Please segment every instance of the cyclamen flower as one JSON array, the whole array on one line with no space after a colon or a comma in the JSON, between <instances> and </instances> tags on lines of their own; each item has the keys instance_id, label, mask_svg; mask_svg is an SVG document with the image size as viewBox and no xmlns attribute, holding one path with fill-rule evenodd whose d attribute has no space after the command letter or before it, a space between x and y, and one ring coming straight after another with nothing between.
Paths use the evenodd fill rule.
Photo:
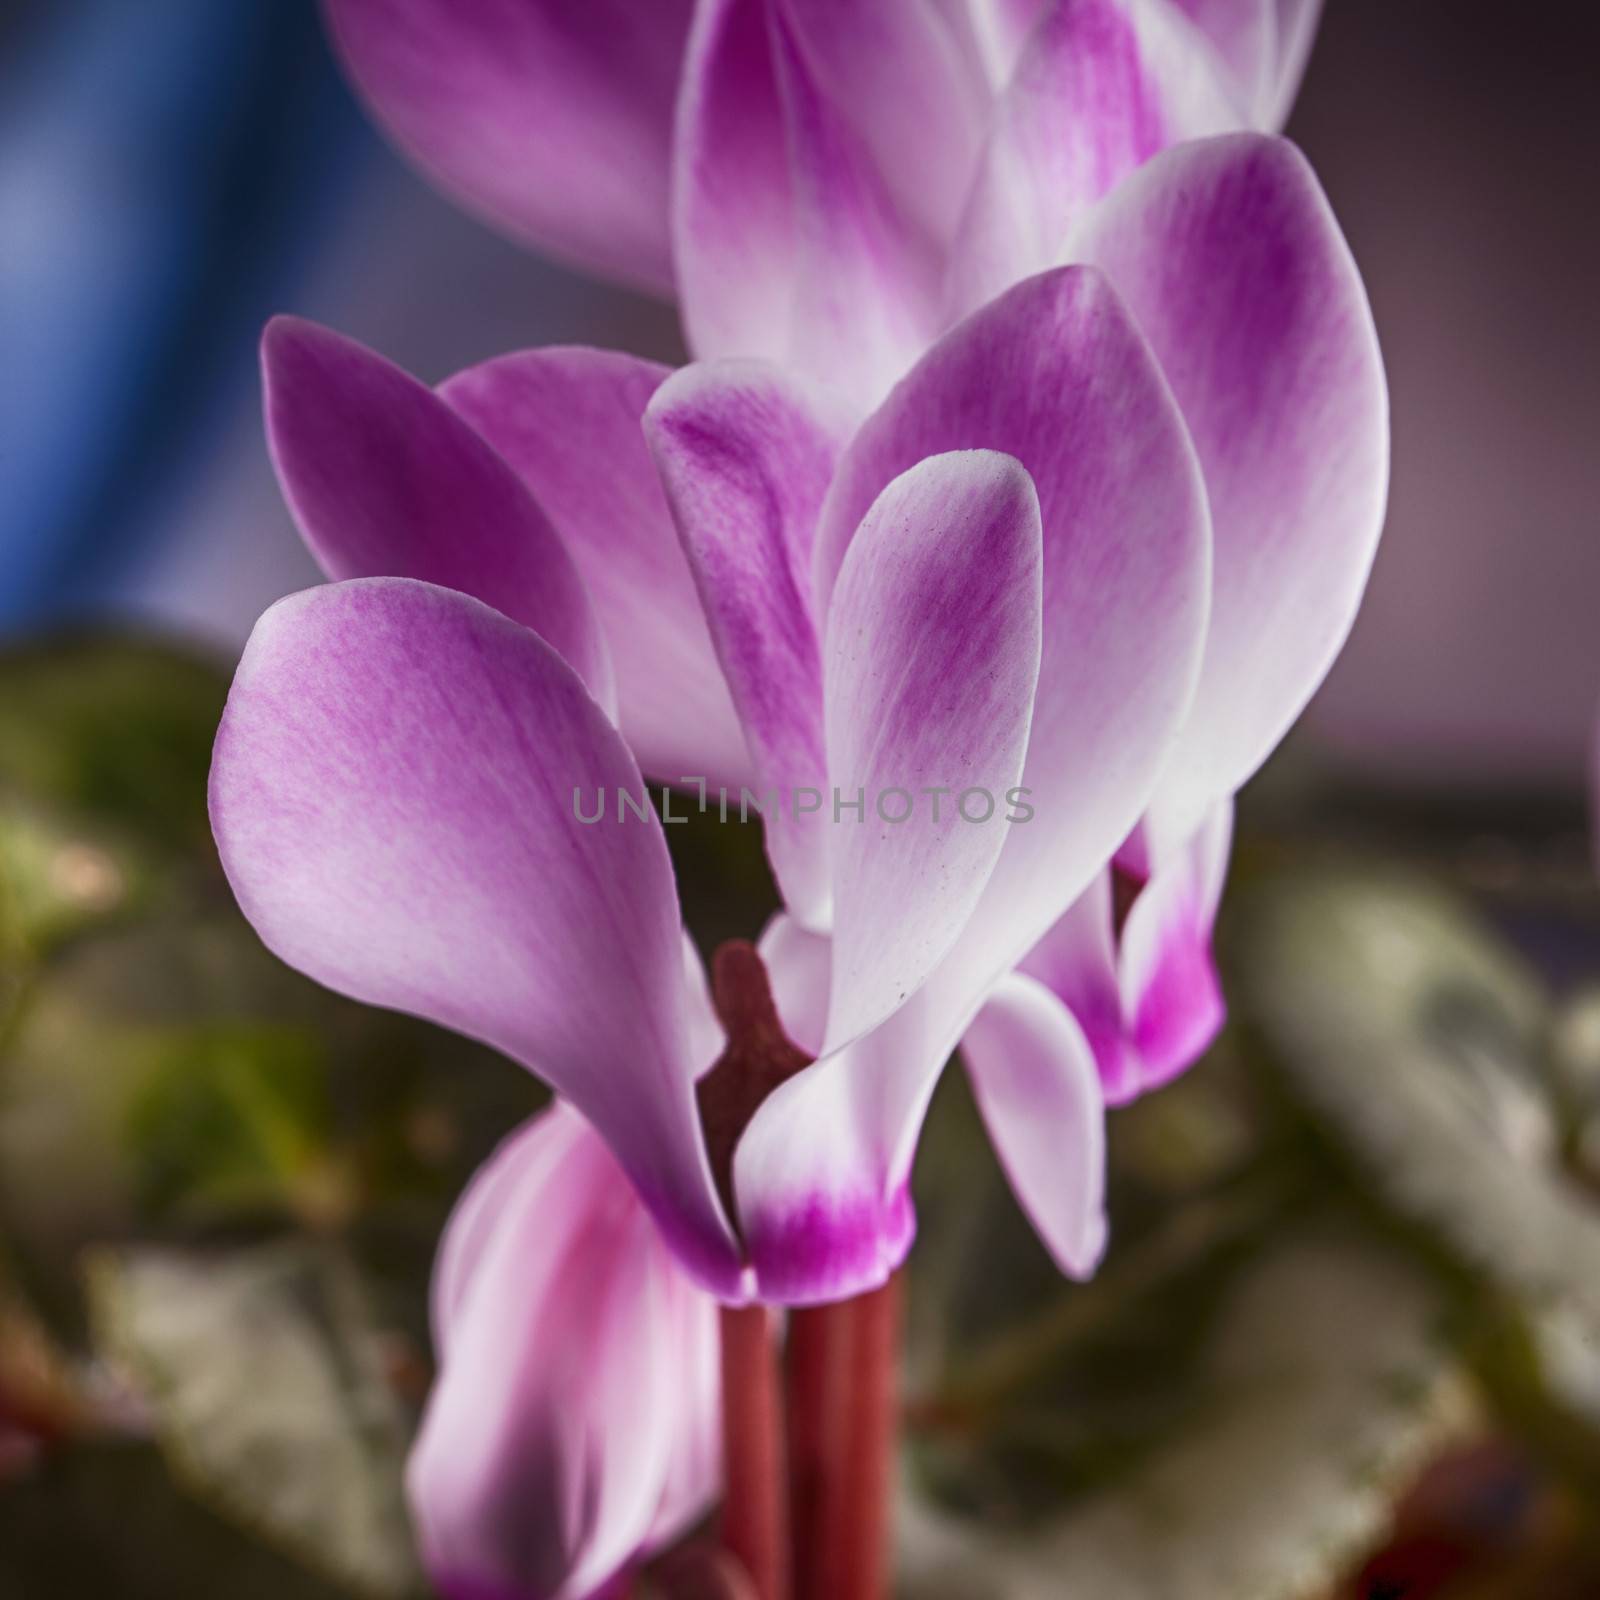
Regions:
<instances>
[{"instance_id":1,"label":"cyclamen flower","mask_svg":"<svg viewBox=\"0 0 1600 1600\"><path fill-rule=\"evenodd\" d=\"M218 841L243 908L278 953L333 986L485 1036L550 1079L605 1130L606 1146L566 1108L509 1141L458 1205L437 1266L433 1309L441 1369L408 1479L428 1569L448 1595L578 1596L672 1536L715 1494L715 1397L706 1393L709 1295L812 1297L881 1277L910 1241L903 1188L885 1211L874 1176L860 1215L814 1215L764 1241L729 1241L714 1164L738 1185L737 1158L714 1162L694 1104L695 1079L728 1047L680 928L658 822L582 824L571 791L643 794L637 770L596 697L643 720L670 706L675 659L722 683L711 641L735 620L726 604L658 665L642 625L724 555L794 576L784 538L811 526L803 494L777 522L702 529L692 563L684 557L647 450L638 404L661 374L602 352L541 351L492 363L445 386L461 409L488 408L551 515L456 410L359 346L301 323L277 322L265 341L272 448L292 507L335 584L283 602L262 620L241 665L217 747L212 803ZM876 500L846 561L813 657L825 685L823 750L846 783L962 779L1000 794L1021 782L1041 645L1043 532L1033 480L1006 457L976 451L923 459ZM1041 865L1076 858L1087 872L1137 812L1193 678L1204 608L1206 544L1198 480L1177 416L1120 311L1091 276L1067 273L1047 286L1059 306L1049 481L1082 479L1089 491L1052 521L1051 548L1088 566L1119 523L1146 529L1150 550L1123 563L1128 582L1052 600L1067 639L1051 670L1082 697L1084 834L1040 832ZM835 934L826 941L775 928L765 944L786 1031L822 1043L832 990L842 1037L911 991L981 903L1008 834L944 813L944 834L918 821L891 833L831 824L820 882ZM997 1043L984 1103L1007 1159L1049 1146L1051 1238L1073 1271L1091 1269L1100 1248L1103 1139L1094 1066L1068 1018L1040 1025L1078 1072L1040 1096L1020 1092L1003 1005L984 1022ZM748 678L724 701L741 747L727 770L755 786L785 747ZM795 486L825 478L835 447L790 413L781 387L746 412L782 441ZM657 1351L694 1380L657 1410ZM1114 673L1094 654L1105 630L1139 640ZM864 1102L862 1130L832 1129L845 1149L869 1148L878 1119ZM687 751L703 728L680 718L656 733ZM581 1372L556 1359L585 1328ZM683 442L682 419L663 407L659 427ZM436 582L478 588L502 614Z\"/></svg>"},{"instance_id":2,"label":"cyclamen flower","mask_svg":"<svg viewBox=\"0 0 1600 1600\"><path fill-rule=\"evenodd\" d=\"M883 1281L911 1240L906 1184L921 1116L943 1060L990 991L1090 880L1144 810L1190 703L1204 635L1210 563L1203 492L1187 435L1147 350L1098 275L1077 269L1033 279L954 335L929 367L953 427L1000 430L1029 460L1043 515L1045 654L1037 701L989 637L1008 567L978 542L944 589L918 588L915 560L936 502L920 511L911 486L936 486L953 507L990 471L987 458L917 450L885 500L874 487L861 511L882 557L849 553L880 596L867 610L830 585L825 617L806 599L819 509L837 448L781 374L740 364L746 386L725 397L724 374L689 368L655 396L648 423L679 509L680 548L639 430L639 368L590 352L528 352L462 375L443 390L500 455L418 384L336 337L282 324L268 337L268 408L276 459L306 536L334 577L386 571L466 586L533 627L553 599L564 651L601 686L612 639L623 732L743 785L811 783L826 790L1030 787L1037 819L1008 829L920 812L906 827L820 821L773 828L770 845L782 888L826 940L778 927L765 945L789 1034L822 1058L761 1105L731 1158L740 1242L761 1296L784 1301L829 1300ZM343 912L336 849L298 826L280 842L329 898L305 905L285 878L231 851L224 812L218 830L245 908L281 953L339 987L438 1016L506 1046L582 1109L608 1139L694 1271L731 1294L703 1204L686 1241L665 1188L697 1181L681 1109L655 1117L636 1095L621 1129L569 1066L440 995L417 998L339 967L342 951L368 945ZM1055 1070L1021 1093L1012 1057L972 1063L997 1144L1063 1267L1085 1272L1099 1251L1099 1086L1081 1034L1061 1007L1041 1028ZM218 766L251 764L294 798L302 787L324 806L330 789L303 761L279 768L229 710ZM705 715L658 724L629 707L641 684L661 699L683 667ZM639 617L676 617L684 594L700 620L675 630L676 651L655 660ZM910 723L879 725L886 702L862 691L881 675L920 709ZM601 1004L610 974L564 967L551 988ZM596 1050L582 1073L638 1084L642 1061ZM853 1064L865 1037L916 1011L878 1063ZM572 611L573 564L591 579L599 628ZM779 1106L798 1082L815 1080L789 1139ZM725 682L732 736L721 733L705 684ZM434 801L435 828L470 829L460 806ZM259 704L252 649L234 703ZM373 691L345 681L342 701L356 719ZM957 943L980 956L957 970L943 959ZM939 1007L911 1003L934 973ZM1043 1131L1055 1148L1030 1183ZM577 765L570 780L589 794L599 785ZM1023 360L1038 382L1005 382ZM287 621L270 613L261 632L283 635ZM1040 994L1016 1002L1034 1019Z\"/></svg>"},{"instance_id":3,"label":"cyclamen flower","mask_svg":"<svg viewBox=\"0 0 1600 1600\"><path fill-rule=\"evenodd\" d=\"M1071 221L1152 155L1190 138L1281 125L1307 56L1320 7L1316 0L698 0L326 0L332 31L354 79L387 127L444 184L524 240L607 275L677 296L693 353L768 357L826 382L859 417L941 330L1018 278L1061 261Z\"/></svg>"},{"instance_id":4,"label":"cyclamen flower","mask_svg":"<svg viewBox=\"0 0 1600 1600\"><path fill-rule=\"evenodd\" d=\"M723 1203L735 1126L703 1129L695 1086L727 1047L709 1021L697 961L688 955L664 835L631 754L592 692L607 700L604 641L594 621L574 623L566 609L582 592L552 541L538 586L520 596L525 617L555 605L549 626L589 668L588 684L541 635L465 595L406 578L353 579L283 600L261 619L243 655L218 735L211 784L212 825L236 898L266 944L289 963L353 997L422 1015L489 1042L536 1072L597 1127L686 1267L722 1298L817 1298L823 1229L802 1229L760 1253L738 1238ZM922 461L875 501L843 573L824 650L830 687L829 768L873 787L920 787L948 766L999 793L1018 784L1040 651L1040 523L1032 482L1013 461L980 451ZM885 841L854 830L831 858L830 1054L882 1023L927 977L966 924L1006 840L1004 829L972 826L923 814ZM416 458L415 513L447 506L452 516L401 530L396 553L462 565L476 538L527 539L539 525L473 521L495 491L522 492L507 468L423 388L325 339L312 349L351 368L347 417L307 417L300 506L338 511L341 492L362 486L361 384L391 385L414 409L376 415L380 450L418 418L444 442ZM342 520L353 556L376 526L390 482ZM586 825L576 798L597 793L627 797L633 810ZM419 553L403 540L423 527L438 543ZM901 1252L910 1234L904 1214L894 1224ZM708 1151L707 1133L725 1135L729 1149Z\"/></svg>"}]
</instances>

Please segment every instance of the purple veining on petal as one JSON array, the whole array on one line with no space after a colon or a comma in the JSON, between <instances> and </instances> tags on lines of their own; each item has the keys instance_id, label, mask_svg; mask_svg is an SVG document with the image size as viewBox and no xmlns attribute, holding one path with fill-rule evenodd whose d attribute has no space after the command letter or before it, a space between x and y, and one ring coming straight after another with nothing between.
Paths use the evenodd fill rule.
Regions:
<instances>
[{"instance_id":1,"label":"purple veining on petal","mask_svg":"<svg viewBox=\"0 0 1600 1600\"><path fill-rule=\"evenodd\" d=\"M645 427L724 678L741 720L760 792L777 795L764 814L765 844L787 906L810 926L824 926L830 912L827 819L821 812L801 814L793 800L798 789L820 789L826 779L821 648L810 602L809 571L814 530L837 454L833 436L816 418L808 396L782 370L756 362L724 361L690 365L660 387L645 414Z\"/></svg>"},{"instance_id":2,"label":"purple veining on petal","mask_svg":"<svg viewBox=\"0 0 1600 1600\"><path fill-rule=\"evenodd\" d=\"M669 368L616 351L577 347L547 347L500 356L449 378L438 391L505 458L547 514L583 576L615 667L620 727L647 773L671 782L693 775L736 788L752 776L744 737L717 662L698 597L641 424L651 399L670 376Z\"/></svg>"},{"instance_id":3,"label":"purple veining on petal","mask_svg":"<svg viewBox=\"0 0 1600 1600\"><path fill-rule=\"evenodd\" d=\"M543 508L489 443L421 382L359 343L309 321L280 315L269 323L261 342L264 406L269 448L287 503L307 545L330 578L411 577L469 594L537 632L569 662L608 711L616 700L611 664L583 578Z\"/></svg>"},{"instance_id":4,"label":"purple veining on petal","mask_svg":"<svg viewBox=\"0 0 1600 1600\"><path fill-rule=\"evenodd\" d=\"M1164 151L1122 184L1076 228L1070 249L1105 270L1139 322L1181 407L1205 475L1214 533L1212 617L1198 690L1162 792L1181 817L1180 836L1198 825L1207 806L1237 790L1275 746L1321 681L1353 623L1382 530L1388 463L1387 395L1370 309L1347 246L1304 156L1281 139L1242 133Z\"/></svg>"}]
</instances>

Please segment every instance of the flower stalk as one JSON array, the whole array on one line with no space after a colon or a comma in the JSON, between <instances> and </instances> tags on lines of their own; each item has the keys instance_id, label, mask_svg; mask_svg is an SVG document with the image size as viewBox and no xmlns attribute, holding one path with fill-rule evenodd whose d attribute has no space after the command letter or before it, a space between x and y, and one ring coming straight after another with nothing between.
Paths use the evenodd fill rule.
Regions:
<instances>
[{"instance_id":1,"label":"flower stalk","mask_svg":"<svg viewBox=\"0 0 1600 1600\"><path fill-rule=\"evenodd\" d=\"M764 1306L724 1307L720 1313L725 1484L721 1529L721 1544L749 1576L755 1600L791 1600L790 1531L785 1472L784 1422L775 1345L769 1314Z\"/></svg>"},{"instance_id":2,"label":"flower stalk","mask_svg":"<svg viewBox=\"0 0 1600 1600\"><path fill-rule=\"evenodd\" d=\"M898 1362L902 1291L898 1273L879 1289L836 1304L797 1310L790 1319L788 1373L791 1497L795 1544L795 1600L881 1600L888 1592L889 1534L899 1405Z\"/></svg>"}]
</instances>

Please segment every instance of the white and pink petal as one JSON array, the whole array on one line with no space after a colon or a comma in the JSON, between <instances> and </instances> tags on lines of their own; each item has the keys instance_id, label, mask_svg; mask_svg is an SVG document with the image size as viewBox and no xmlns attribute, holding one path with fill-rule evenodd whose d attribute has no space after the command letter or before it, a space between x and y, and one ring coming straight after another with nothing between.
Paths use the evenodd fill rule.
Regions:
<instances>
[{"instance_id":1,"label":"white and pink petal","mask_svg":"<svg viewBox=\"0 0 1600 1600\"><path fill-rule=\"evenodd\" d=\"M965 931L1007 841L1006 798L1023 776L1041 654L1042 546L1038 497L1028 473L1013 457L975 449L926 457L887 485L867 511L845 555L830 601L826 626L825 700L835 906L827 1047L835 1050L882 1022L925 982Z\"/></svg>"},{"instance_id":2,"label":"white and pink petal","mask_svg":"<svg viewBox=\"0 0 1600 1600\"><path fill-rule=\"evenodd\" d=\"M1079 1280L1091 1276L1103 1252L1107 1231L1104 1207L1106 1147L1103 1096L1094 1053L1072 1014L1042 983L1015 973L997 986L963 1036L962 1047L977 1104L1016 1197L1062 1272Z\"/></svg>"},{"instance_id":3,"label":"white and pink petal","mask_svg":"<svg viewBox=\"0 0 1600 1600\"><path fill-rule=\"evenodd\" d=\"M569 667L537 636L463 595L402 579L363 579L312 590L280 602L260 620L242 658L218 736L209 791L214 834L237 901L267 945L288 963L353 998L419 1015L492 1044L538 1073L600 1129L678 1253L707 1283L733 1293L739 1282L737 1251L713 1184L698 1125L688 1028L682 923L665 844L630 752ZM600 797L604 819L585 823Z\"/></svg>"},{"instance_id":4,"label":"white and pink petal","mask_svg":"<svg viewBox=\"0 0 1600 1600\"><path fill-rule=\"evenodd\" d=\"M1322 680L1354 622L1381 531L1387 486L1389 411L1381 358L1361 276L1305 157L1283 139L1241 134L1182 146L1153 159L1082 220L1069 247L1073 257L1098 264L1127 301L1177 398L1204 471L1215 540L1212 618L1197 696L1161 795L1168 830L1186 837L1212 804L1235 793L1270 753Z\"/></svg>"},{"instance_id":5,"label":"white and pink petal","mask_svg":"<svg viewBox=\"0 0 1600 1600\"><path fill-rule=\"evenodd\" d=\"M809 57L788 0L706 0L697 13L688 51L677 119L673 224L680 297L688 340L697 356L767 357L828 386L840 414L862 415L912 359L937 326L939 249L898 204L867 143L828 89Z\"/></svg>"},{"instance_id":6,"label":"white and pink petal","mask_svg":"<svg viewBox=\"0 0 1600 1600\"><path fill-rule=\"evenodd\" d=\"M583 578L544 510L497 452L427 387L358 342L296 317L275 317L261 342L268 447L287 503L310 550L330 578L409 577L470 594L540 634L579 674L608 709L615 703L611 662Z\"/></svg>"},{"instance_id":7,"label":"white and pink petal","mask_svg":"<svg viewBox=\"0 0 1600 1600\"><path fill-rule=\"evenodd\" d=\"M760 363L725 361L689 365L664 383L647 409L645 427L721 669L742 725L763 812L767 853L789 909L809 926L826 927L831 911L828 820L822 808L826 775L821 647L809 597L813 534L838 451L830 431L820 423L806 393L780 369Z\"/></svg>"},{"instance_id":8,"label":"white and pink petal","mask_svg":"<svg viewBox=\"0 0 1600 1600\"><path fill-rule=\"evenodd\" d=\"M408 1495L425 1563L440 1592L454 1600L480 1600L486 1595L545 1600L583 1600L705 1512L717 1491L719 1479L716 1308L679 1270L604 1142L573 1110L559 1104L512 1135L486 1165L446 1230L435 1289L439 1372L407 1471Z\"/></svg>"},{"instance_id":9,"label":"white and pink petal","mask_svg":"<svg viewBox=\"0 0 1600 1600\"><path fill-rule=\"evenodd\" d=\"M1180 417L1149 351L1103 277L1068 269L1030 280L953 331L919 363L853 441L831 489L818 544L817 592L830 597L863 511L897 475L929 455L964 449L1003 450L1027 468L1038 494L1043 538L1043 643L1021 797L1032 813L1011 806L998 861L969 922L923 985L871 1033L788 1081L758 1110L734 1158L740 1218L759 1284L785 1296L827 1298L869 1287L896 1264L914 1230L906 1190L917 1134L939 1072L996 984L1077 898L1131 829L1150 798L1189 706L1203 646L1209 589L1209 535L1203 485Z\"/></svg>"}]
</instances>

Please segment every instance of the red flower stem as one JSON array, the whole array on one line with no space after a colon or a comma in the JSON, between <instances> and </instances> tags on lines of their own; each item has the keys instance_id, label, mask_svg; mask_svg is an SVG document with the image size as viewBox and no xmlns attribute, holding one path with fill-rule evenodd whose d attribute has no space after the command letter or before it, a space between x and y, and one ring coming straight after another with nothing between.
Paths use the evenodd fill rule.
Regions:
<instances>
[{"instance_id":1,"label":"red flower stem","mask_svg":"<svg viewBox=\"0 0 1600 1600\"><path fill-rule=\"evenodd\" d=\"M787 1342L790 1507L794 1541L795 1600L814 1600L825 1593L826 1562L824 1546L828 1475L844 1452L850 1351L849 1301L837 1304L795 1309L789 1314Z\"/></svg>"},{"instance_id":2,"label":"red flower stem","mask_svg":"<svg viewBox=\"0 0 1600 1600\"><path fill-rule=\"evenodd\" d=\"M889 1533L898 1414L898 1367L901 1293L898 1276L877 1291L832 1305L793 1312L789 1337L789 1410L791 1422L791 1477L796 1559L796 1600L884 1600L889 1593Z\"/></svg>"},{"instance_id":3,"label":"red flower stem","mask_svg":"<svg viewBox=\"0 0 1600 1600\"><path fill-rule=\"evenodd\" d=\"M768 1311L762 1306L724 1307L720 1314L725 1482L721 1543L748 1575L756 1600L790 1600L790 1535L785 1473L783 1420L776 1353Z\"/></svg>"}]
</instances>

